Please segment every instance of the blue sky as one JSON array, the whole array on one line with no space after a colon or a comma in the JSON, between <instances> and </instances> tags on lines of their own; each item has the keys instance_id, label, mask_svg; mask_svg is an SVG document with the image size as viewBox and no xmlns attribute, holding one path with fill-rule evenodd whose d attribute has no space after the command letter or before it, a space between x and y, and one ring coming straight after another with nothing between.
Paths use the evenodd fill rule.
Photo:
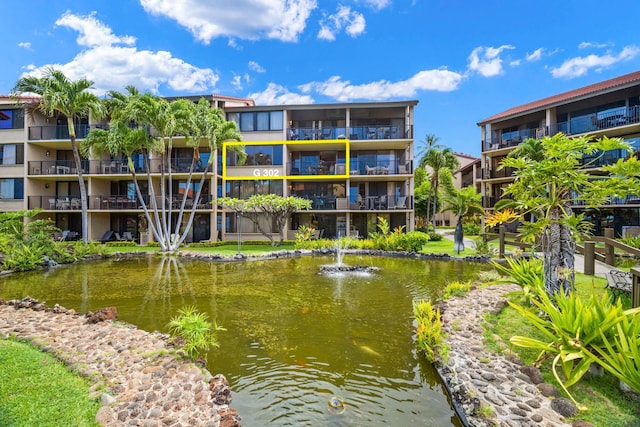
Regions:
<instances>
[{"instance_id":1,"label":"blue sky","mask_svg":"<svg viewBox=\"0 0 640 427\"><path fill-rule=\"evenodd\" d=\"M98 96L109 90L122 90L128 85L163 96L214 94L254 98L259 105L347 102L417 99L415 138L420 145L428 133L437 135L441 144L455 151L480 156L480 133L477 122L511 107L640 69L640 42L637 19L640 15L640 1L619 0L612 4L591 0L510 0L343 0L338 2L326 0L70 0L48 1L34 0L22 7L14 2L9 13L6 6L0 33L3 44L0 81L0 94L8 94L19 77L54 65L73 79L85 77L93 81Z\"/></svg>"}]
</instances>

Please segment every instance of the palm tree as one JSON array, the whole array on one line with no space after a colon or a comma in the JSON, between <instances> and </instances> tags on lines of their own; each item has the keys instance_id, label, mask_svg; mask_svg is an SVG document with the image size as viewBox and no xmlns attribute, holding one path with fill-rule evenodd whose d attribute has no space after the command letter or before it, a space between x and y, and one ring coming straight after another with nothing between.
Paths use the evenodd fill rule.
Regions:
<instances>
[{"instance_id":1,"label":"palm tree","mask_svg":"<svg viewBox=\"0 0 640 427\"><path fill-rule=\"evenodd\" d=\"M185 240L192 225L202 189L216 157L213 152L221 147L224 141L240 141L240 134L233 122L227 122L221 110L211 108L208 101L201 99L197 105L190 101L182 99L170 103L163 99L149 94L140 94L134 87L128 87L126 94L111 91L106 101L111 117L110 131L96 129L91 131L83 145L84 152L98 154L106 152L112 155L126 155L128 165L140 203L151 232L163 251L174 251ZM177 219L173 225L172 218L174 213L172 187L172 172L170 167L173 138L178 135L186 135L186 145L194 150L187 180L186 188L190 188L195 170L200 161L200 147L203 143L207 144L212 154L203 168L198 188L192 203L187 224L180 233L180 228L188 198L187 190L182 196L177 213ZM147 177L149 193L149 205L141 191L132 156L142 154ZM150 153L160 159L160 198L156 198L149 161ZM150 128L160 136L151 137Z\"/></svg>"},{"instance_id":2,"label":"palm tree","mask_svg":"<svg viewBox=\"0 0 640 427\"><path fill-rule=\"evenodd\" d=\"M18 80L11 92L17 96L27 93L37 94L41 97L30 113L38 111L48 117L62 115L67 118L68 131L77 172L80 191L82 223L82 238L85 245L88 241L88 211L86 186L84 182L82 164L76 140L75 122L79 119L89 117L98 120L105 116L105 109L98 97L88 91L93 86L93 82L83 78L75 81L70 80L60 71L53 68L46 68L43 77L25 76Z\"/></svg>"},{"instance_id":3,"label":"palm tree","mask_svg":"<svg viewBox=\"0 0 640 427\"><path fill-rule=\"evenodd\" d=\"M464 249L463 236L463 218L478 214L483 214L484 210L482 205L481 194L477 192L473 186L469 186L461 189L451 189L443 199L445 206L444 211L452 211L458 218L456 226L455 239L456 249L459 253L461 249Z\"/></svg>"},{"instance_id":4,"label":"palm tree","mask_svg":"<svg viewBox=\"0 0 640 427\"><path fill-rule=\"evenodd\" d=\"M437 146L431 146L419 160L419 167L423 168L430 167L432 171L431 174L431 180L433 195L433 215L432 217L434 232L436 227L436 217L438 198L438 193L440 181L440 174L442 169L447 169L451 171L459 168L459 161L453 152L447 147L441 149Z\"/></svg>"}]
</instances>

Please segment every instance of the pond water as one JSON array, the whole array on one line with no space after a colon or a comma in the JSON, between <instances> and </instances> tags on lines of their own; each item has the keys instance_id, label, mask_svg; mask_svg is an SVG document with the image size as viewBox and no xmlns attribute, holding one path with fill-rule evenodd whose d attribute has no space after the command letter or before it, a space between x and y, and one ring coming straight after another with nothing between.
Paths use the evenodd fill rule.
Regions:
<instances>
[{"instance_id":1,"label":"pond water","mask_svg":"<svg viewBox=\"0 0 640 427\"><path fill-rule=\"evenodd\" d=\"M220 348L211 350L207 356L208 371L225 375L231 384L233 399L231 406L237 409L244 425L382 426L386 425L461 426L435 370L416 353L413 337L412 301L421 298L437 298L448 281L474 279L485 265L451 261L345 256L344 263L377 266L381 271L369 274L345 274L337 277L318 275L319 266L335 262L332 257L306 257L233 263L208 262L172 257L144 256L85 263L36 272L20 273L0 278L0 298L11 299L29 296L45 301L51 308L55 303L83 312L111 306L117 307L119 318L148 331L167 331L166 325L181 307L191 304L227 329L219 334ZM344 411L330 411L329 402L334 396L344 400Z\"/></svg>"}]
</instances>

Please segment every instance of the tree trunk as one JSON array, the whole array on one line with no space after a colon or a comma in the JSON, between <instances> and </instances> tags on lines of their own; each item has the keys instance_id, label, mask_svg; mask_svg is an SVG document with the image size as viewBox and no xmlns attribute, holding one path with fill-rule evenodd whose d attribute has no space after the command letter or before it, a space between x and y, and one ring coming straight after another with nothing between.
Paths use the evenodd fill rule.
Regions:
<instances>
[{"instance_id":1,"label":"tree trunk","mask_svg":"<svg viewBox=\"0 0 640 427\"><path fill-rule=\"evenodd\" d=\"M544 263L544 280L546 293L551 296L558 292L562 292L566 294L573 289L575 274L574 266L575 254L575 243L570 229L559 221L563 214L560 208L554 208L549 212L551 223L545 230L542 243L543 247Z\"/></svg>"},{"instance_id":2,"label":"tree trunk","mask_svg":"<svg viewBox=\"0 0 640 427\"><path fill-rule=\"evenodd\" d=\"M88 245L88 215L87 192L83 177L82 163L76 141L75 126L72 118L68 118L67 122L71 145L79 183L81 206L81 225L82 229L81 231L83 244Z\"/></svg>"}]
</instances>

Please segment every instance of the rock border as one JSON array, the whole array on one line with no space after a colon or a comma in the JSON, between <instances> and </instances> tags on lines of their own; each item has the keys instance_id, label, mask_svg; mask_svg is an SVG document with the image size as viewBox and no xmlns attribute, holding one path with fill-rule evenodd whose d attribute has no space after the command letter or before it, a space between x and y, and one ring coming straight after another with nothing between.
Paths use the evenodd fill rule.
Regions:
<instances>
[{"instance_id":1,"label":"rock border","mask_svg":"<svg viewBox=\"0 0 640 427\"><path fill-rule=\"evenodd\" d=\"M101 406L96 415L96 422L107 427L128 425L145 426L177 426L236 427L241 425L237 411L228 406L232 401L228 380L220 374L214 376L206 369L190 361L182 350L175 349L168 341L169 335L157 332L149 333L129 324L116 321L117 312L114 306L83 315L58 305L48 308L40 301L28 297L21 300L0 301L0 336L4 338L12 337L27 342L52 355L64 363L73 371L93 382L88 397L100 400Z\"/></svg>"}]
</instances>

